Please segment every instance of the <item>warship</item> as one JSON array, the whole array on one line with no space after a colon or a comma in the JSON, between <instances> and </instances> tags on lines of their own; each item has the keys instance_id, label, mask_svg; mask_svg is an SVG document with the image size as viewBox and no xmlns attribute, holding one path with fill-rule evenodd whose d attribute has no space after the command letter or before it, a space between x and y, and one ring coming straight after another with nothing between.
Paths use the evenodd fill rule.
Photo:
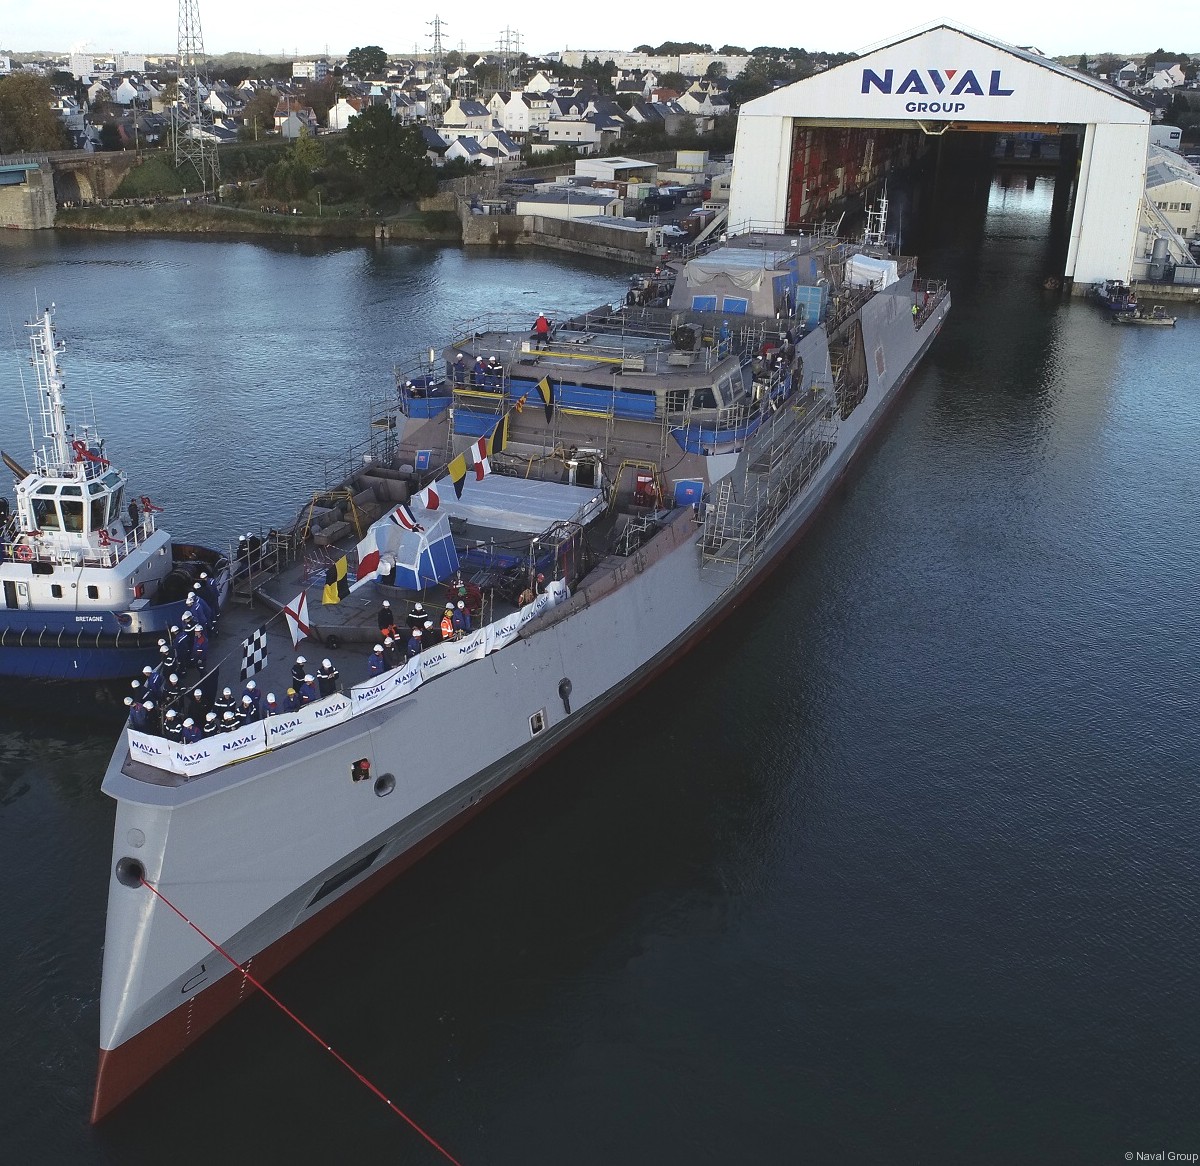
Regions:
<instances>
[{"instance_id":1,"label":"warship","mask_svg":"<svg viewBox=\"0 0 1200 1166\"><path fill-rule=\"evenodd\" d=\"M235 602L221 619L230 667L258 681L252 711L231 730L186 743L130 725L122 732L102 784L116 806L101 995L100 1059L91 1118L100 1120L274 973L402 871L685 654L780 564L878 427L943 326L951 301L944 282L918 278L914 259L893 253L880 204L861 239L839 239L831 227L731 231L713 248L636 282L636 294L571 319L479 320L398 374L395 400L371 422L371 444L339 486L317 493L290 528L274 532L237 570Z\"/></svg>"}]
</instances>

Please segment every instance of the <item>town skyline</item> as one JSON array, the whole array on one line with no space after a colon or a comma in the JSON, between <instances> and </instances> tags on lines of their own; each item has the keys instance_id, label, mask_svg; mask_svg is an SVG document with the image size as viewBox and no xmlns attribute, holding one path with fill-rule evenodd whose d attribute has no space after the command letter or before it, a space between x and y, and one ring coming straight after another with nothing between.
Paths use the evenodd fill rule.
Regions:
<instances>
[{"instance_id":1,"label":"town skyline","mask_svg":"<svg viewBox=\"0 0 1200 1166\"><path fill-rule=\"evenodd\" d=\"M690 40L720 46L796 45L812 51L859 52L944 20L1014 45L1032 45L1053 57L1077 53L1148 53L1156 47L1188 52L1194 47L1173 41L1177 29L1195 27L1195 0L1159 0L1151 24L1129 9L1069 3L1050 9L1034 0L1013 0L1004 8L980 13L981 25L946 15L944 0L916 0L902 9L878 0L865 0L853 9L810 12L785 27L769 10L739 12L736 22L728 21L728 11L707 0L690 5L684 14L664 10L641 12L635 29L598 33L594 13L556 12L550 32L536 10L511 9L504 15L477 0L463 0L444 17L443 50L495 51L505 27L521 34L521 50L537 56L571 49L598 52L631 50L637 45ZM352 47L377 43L393 56L430 51L430 27L422 20L384 18L350 10L331 23L325 6L302 0L288 10L286 25L267 9L260 16L231 0L200 0L200 18L208 55L242 52L287 59L329 55L342 58ZM168 0L123 11L104 10L78 0L64 0L52 9L27 8L6 18L0 51L66 53L75 50L105 54L122 51L169 56L176 48L177 4Z\"/></svg>"}]
</instances>

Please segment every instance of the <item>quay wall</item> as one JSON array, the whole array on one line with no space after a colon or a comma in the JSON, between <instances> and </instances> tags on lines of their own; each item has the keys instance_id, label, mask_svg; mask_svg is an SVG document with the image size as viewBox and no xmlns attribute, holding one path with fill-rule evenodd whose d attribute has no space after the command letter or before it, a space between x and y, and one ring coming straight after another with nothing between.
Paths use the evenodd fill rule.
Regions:
<instances>
[{"instance_id":1,"label":"quay wall","mask_svg":"<svg viewBox=\"0 0 1200 1166\"><path fill-rule=\"evenodd\" d=\"M27 230L53 228L56 221L56 204L53 174L48 166L43 165L27 170L25 182L12 185L0 186L0 227Z\"/></svg>"}]
</instances>

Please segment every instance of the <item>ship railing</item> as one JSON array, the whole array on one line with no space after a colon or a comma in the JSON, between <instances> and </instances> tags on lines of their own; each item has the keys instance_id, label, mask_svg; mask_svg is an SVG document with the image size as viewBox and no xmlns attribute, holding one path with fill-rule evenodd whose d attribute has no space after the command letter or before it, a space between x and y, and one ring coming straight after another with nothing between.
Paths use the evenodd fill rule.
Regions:
<instances>
[{"instance_id":1,"label":"ship railing","mask_svg":"<svg viewBox=\"0 0 1200 1166\"><path fill-rule=\"evenodd\" d=\"M44 563L58 566L89 565L109 568L115 566L133 550L147 540L156 531L156 523L152 512L144 515L133 529L127 528L126 538L119 539L106 535L107 542L94 545L78 536L64 537L61 533L43 530L34 534L14 529L5 532L1 546L5 558L19 562Z\"/></svg>"},{"instance_id":2,"label":"ship railing","mask_svg":"<svg viewBox=\"0 0 1200 1166\"><path fill-rule=\"evenodd\" d=\"M322 472L323 490L329 491L343 484L365 467L372 464L390 464L395 454L398 402L373 406L370 412L371 419L366 437L347 446L344 451L333 453L322 459Z\"/></svg>"}]
</instances>

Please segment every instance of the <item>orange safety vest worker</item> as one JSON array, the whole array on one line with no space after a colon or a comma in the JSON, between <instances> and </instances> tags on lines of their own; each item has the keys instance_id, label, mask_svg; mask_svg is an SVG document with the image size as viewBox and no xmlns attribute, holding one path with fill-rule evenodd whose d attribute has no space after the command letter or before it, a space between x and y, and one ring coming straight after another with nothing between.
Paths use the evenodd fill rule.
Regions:
<instances>
[{"instance_id":1,"label":"orange safety vest worker","mask_svg":"<svg viewBox=\"0 0 1200 1166\"><path fill-rule=\"evenodd\" d=\"M449 614L445 614L441 621L440 627L443 640L450 640L453 636L453 625L452 618Z\"/></svg>"}]
</instances>

